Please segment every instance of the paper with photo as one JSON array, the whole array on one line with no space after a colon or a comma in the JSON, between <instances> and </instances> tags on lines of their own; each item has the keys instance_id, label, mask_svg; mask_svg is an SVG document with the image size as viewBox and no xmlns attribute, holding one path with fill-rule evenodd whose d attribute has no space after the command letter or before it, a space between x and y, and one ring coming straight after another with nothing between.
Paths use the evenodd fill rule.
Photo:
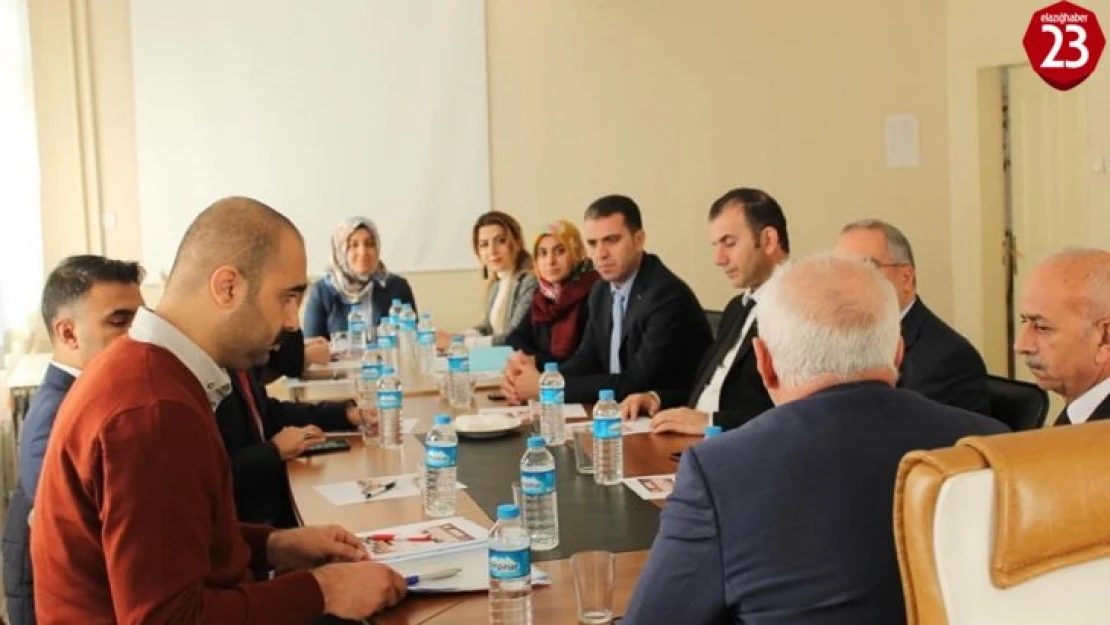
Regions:
<instances>
[{"instance_id":1,"label":"paper with photo","mask_svg":"<svg viewBox=\"0 0 1110 625\"><path fill-rule=\"evenodd\" d=\"M396 475L318 485L313 488L334 505L349 505L416 496L420 496L419 477L417 473ZM383 492L379 492L384 485L391 482L397 484L389 490ZM466 489L465 485L460 482L456 484L459 489ZM369 491L370 497L365 496Z\"/></svg>"},{"instance_id":2,"label":"paper with photo","mask_svg":"<svg viewBox=\"0 0 1110 625\"><path fill-rule=\"evenodd\" d=\"M529 420L531 417L531 407L528 405L520 406L508 406L486 407L480 408L479 414L503 414L519 418L523 420ZM565 404L563 408L564 418L568 419L583 418L588 416L583 404Z\"/></svg>"},{"instance_id":3,"label":"paper with photo","mask_svg":"<svg viewBox=\"0 0 1110 625\"><path fill-rule=\"evenodd\" d=\"M446 579L422 581L408 588L410 593L454 593L484 591L489 589L488 554L487 549L475 549L450 554L411 559L391 565L398 573L405 577L457 567L462 570L456 575ZM550 580L547 574L533 564L532 569L532 586L550 585Z\"/></svg>"},{"instance_id":4,"label":"paper with photo","mask_svg":"<svg viewBox=\"0 0 1110 625\"><path fill-rule=\"evenodd\" d=\"M665 474L661 475L643 476L631 478L625 478L623 481L625 485L642 498L646 500L659 500L664 499L674 490L674 474Z\"/></svg>"},{"instance_id":5,"label":"paper with photo","mask_svg":"<svg viewBox=\"0 0 1110 625\"><path fill-rule=\"evenodd\" d=\"M355 534L366 546L373 559L387 563L476 549L485 550L489 530L463 517L453 517L445 519L441 519L379 529Z\"/></svg>"}]
</instances>

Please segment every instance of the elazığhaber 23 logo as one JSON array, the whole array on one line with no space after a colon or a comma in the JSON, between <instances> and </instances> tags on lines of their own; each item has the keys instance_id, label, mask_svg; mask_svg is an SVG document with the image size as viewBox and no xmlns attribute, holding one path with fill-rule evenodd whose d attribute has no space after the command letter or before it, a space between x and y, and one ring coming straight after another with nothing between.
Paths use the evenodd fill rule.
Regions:
<instances>
[{"instance_id":1,"label":"elaz\u0131\u011fhaber 23 logo","mask_svg":"<svg viewBox=\"0 0 1110 625\"><path fill-rule=\"evenodd\" d=\"M1090 10L1066 1L1062 1L1034 12L1024 35L1023 44L1033 70L1049 85L1061 91L1070 90L1085 81L1095 70L1104 48L1106 41L1096 15Z\"/></svg>"}]
</instances>

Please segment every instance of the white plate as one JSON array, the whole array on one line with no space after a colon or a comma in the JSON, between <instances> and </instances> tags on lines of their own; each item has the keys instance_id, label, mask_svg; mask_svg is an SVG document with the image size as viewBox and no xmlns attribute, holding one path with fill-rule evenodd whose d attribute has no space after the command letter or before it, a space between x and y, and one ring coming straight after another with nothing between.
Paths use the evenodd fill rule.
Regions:
<instances>
[{"instance_id":1,"label":"white plate","mask_svg":"<svg viewBox=\"0 0 1110 625\"><path fill-rule=\"evenodd\" d=\"M503 414L480 414L476 415L459 415L455 420L455 429L461 435L476 438L489 438L503 435L519 427L521 423L519 419Z\"/></svg>"}]
</instances>

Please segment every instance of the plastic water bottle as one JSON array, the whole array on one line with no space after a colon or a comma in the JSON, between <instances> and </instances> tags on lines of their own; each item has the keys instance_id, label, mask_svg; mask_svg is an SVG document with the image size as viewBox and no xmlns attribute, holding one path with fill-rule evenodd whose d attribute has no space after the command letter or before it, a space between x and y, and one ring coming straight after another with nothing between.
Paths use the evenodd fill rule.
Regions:
<instances>
[{"instance_id":1,"label":"plastic water bottle","mask_svg":"<svg viewBox=\"0 0 1110 625\"><path fill-rule=\"evenodd\" d=\"M529 536L522 523L519 509L513 504L502 504L497 507L497 521L490 532L488 543L489 587L489 624L494 625L532 625L532 596L530 542Z\"/></svg>"},{"instance_id":2,"label":"plastic water bottle","mask_svg":"<svg viewBox=\"0 0 1110 625\"><path fill-rule=\"evenodd\" d=\"M453 516L456 511L456 486L458 438L449 415L439 414L434 417L434 426L425 438L425 482L423 492L424 511L428 516L435 517Z\"/></svg>"},{"instance_id":3,"label":"plastic water bottle","mask_svg":"<svg viewBox=\"0 0 1110 625\"><path fill-rule=\"evenodd\" d=\"M383 316L377 330L377 340L381 355L382 361L384 366L392 367L395 371L399 371L398 347L396 327L388 316Z\"/></svg>"},{"instance_id":4,"label":"plastic water bottle","mask_svg":"<svg viewBox=\"0 0 1110 625\"><path fill-rule=\"evenodd\" d=\"M379 350L374 342L368 342L364 351L360 371L356 383L356 401L362 422L359 427L364 443L369 443L373 430L369 420L370 409L376 404L377 385L381 377L382 369Z\"/></svg>"},{"instance_id":5,"label":"plastic water bottle","mask_svg":"<svg viewBox=\"0 0 1110 625\"><path fill-rule=\"evenodd\" d=\"M705 428L704 437L707 439L716 436L720 435L722 432L722 428L719 426L708 426Z\"/></svg>"},{"instance_id":6,"label":"plastic water bottle","mask_svg":"<svg viewBox=\"0 0 1110 625\"><path fill-rule=\"evenodd\" d=\"M382 375L377 384L377 399L379 419L380 444L383 449L394 449L402 447L402 397L403 391L401 381L393 367L383 366Z\"/></svg>"},{"instance_id":7,"label":"plastic water bottle","mask_svg":"<svg viewBox=\"0 0 1110 625\"><path fill-rule=\"evenodd\" d=\"M356 302L351 304L351 308L347 317L348 335L349 344L348 351L349 358L353 360L361 360L367 340L367 323L359 304Z\"/></svg>"},{"instance_id":8,"label":"plastic water bottle","mask_svg":"<svg viewBox=\"0 0 1110 625\"><path fill-rule=\"evenodd\" d=\"M406 303L402 305L402 310L397 319L399 342L399 358L405 371L418 372L416 353L417 323L417 316L411 304Z\"/></svg>"},{"instance_id":9,"label":"plastic water bottle","mask_svg":"<svg viewBox=\"0 0 1110 625\"><path fill-rule=\"evenodd\" d=\"M396 326L403 308L402 300L399 298L393 298L391 301L391 305L389 309L389 315Z\"/></svg>"},{"instance_id":10,"label":"plastic water bottle","mask_svg":"<svg viewBox=\"0 0 1110 625\"><path fill-rule=\"evenodd\" d=\"M521 479L520 483L525 522L531 541L532 549L539 551L554 549L559 543L559 530L554 456L546 449L544 438L535 436L528 438L527 449L521 461Z\"/></svg>"},{"instance_id":11,"label":"plastic water bottle","mask_svg":"<svg viewBox=\"0 0 1110 625\"><path fill-rule=\"evenodd\" d=\"M566 439L565 431L564 398L565 379L558 370L558 363L550 362L545 364L544 371L539 380L539 393L541 405L540 435L546 440L549 445L562 445Z\"/></svg>"},{"instance_id":12,"label":"plastic water bottle","mask_svg":"<svg viewBox=\"0 0 1110 625\"><path fill-rule=\"evenodd\" d=\"M472 389L469 365L469 353L462 335L456 335L453 339L447 355L448 366L447 379L447 390L448 402L451 407L457 409L469 407L472 399Z\"/></svg>"},{"instance_id":13,"label":"plastic water bottle","mask_svg":"<svg viewBox=\"0 0 1110 625\"><path fill-rule=\"evenodd\" d=\"M429 376L436 374L436 331L431 322L431 313L421 313L417 331L417 353L418 369L421 374Z\"/></svg>"},{"instance_id":14,"label":"plastic water bottle","mask_svg":"<svg viewBox=\"0 0 1110 625\"><path fill-rule=\"evenodd\" d=\"M613 390L599 390L599 399L593 408L594 467L594 481L601 485L611 485L620 484L623 478L623 434L619 404L615 400Z\"/></svg>"}]
</instances>

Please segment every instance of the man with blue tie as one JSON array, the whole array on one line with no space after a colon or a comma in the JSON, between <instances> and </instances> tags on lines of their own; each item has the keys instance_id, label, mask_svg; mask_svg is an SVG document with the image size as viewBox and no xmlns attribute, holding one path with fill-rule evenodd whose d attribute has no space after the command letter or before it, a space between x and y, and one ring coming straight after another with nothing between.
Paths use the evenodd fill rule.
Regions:
<instances>
[{"instance_id":1,"label":"man with blue tie","mask_svg":"<svg viewBox=\"0 0 1110 625\"><path fill-rule=\"evenodd\" d=\"M753 341L758 370L776 406L736 429L688 448L682 455L673 490L661 514L660 527L623 622L629 625L650 623L791 625L905 624L905 608L893 534L893 498L899 461L908 451L948 447L962 437L1006 432L1005 424L988 417L940 403L895 385L903 352L899 309L894 290L878 269L852 259L824 256L783 264L762 288L755 312L761 333Z\"/></svg>"},{"instance_id":2,"label":"man with blue tie","mask_svg":"<svg viewBox=\"0 0 1110 625\"><path fill-rule=\"evenodd\" d=\"M669 270L658 257L644 251L645 233L639 208L632 199L617 194L596 199L586 210L583 229L591 260L602 279L595 284L588 299L589 318L576 353L559 368L566 379L565 402L586 403L596 401L599 389L612 389L619 400L630 394L657 388L673 388L690 392L697 364L712 341L712 335L703 310L689 286ZM523 402L538 396L538 369L530 356L517 353L510 362L502 389L512 402Z\"/></svg>"},{"instance_id":3,"label":"man with blue tie","mask_svg":"<svg viewBox=\"0 0 1110 625\"><path fill-rule=\"evenodd\" d=\"M114 340L126 333L138 309L144 303L139 290L143 272L138 263L113 260L93 255L80 255L64 259L48 276L42 296L41 311L52 345L52 360L32 401L22 427L19 444L19 479L9 506L3 534L3 555L5 594L10 624L29 625L35 622L32 589L28 517L31 511L46 448L58 409L73 382L89 362Z\"/></svg>"}]
</instances>

